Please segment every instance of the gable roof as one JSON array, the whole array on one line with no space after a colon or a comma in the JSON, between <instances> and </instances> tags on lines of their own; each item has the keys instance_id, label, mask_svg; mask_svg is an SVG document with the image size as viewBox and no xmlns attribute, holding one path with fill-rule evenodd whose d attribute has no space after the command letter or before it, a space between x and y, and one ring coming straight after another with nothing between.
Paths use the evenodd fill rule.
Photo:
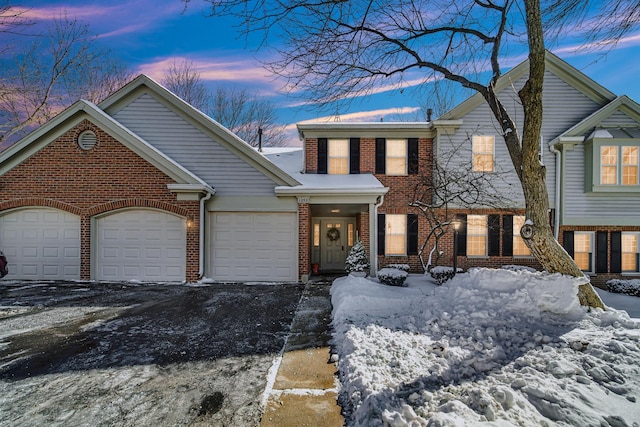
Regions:
<instances>
[{"instance_id":1,"label":"gable roof","mask_svg":"<svg viewBox=\"0 0 640 427\"><path fill-rule=\"evenodd\" d=\"M0 155L0 175L14 168L26 159L51 143L57 138L82 121L88 119L145 160L180 184L195 184L210 189L204 181L152 146L115 120L90 101L80 100L75 103L47 122L5 150Z\"/></svg>"},{"instance_id":2,"label":"gable roof","mask_svg":"<svg viewBox=\"0 0 640 427\"><path fill-rule=\"evenodd\" d=\"M640 104L625 95L624 95L617 98L570 128L560 135L549 142L549 145L552 146L558 143L564 138L582 137L587 132L599 126L602 122L615 113L619 111L625 113L637 123L636 127L640 126ZM627 125L620 125L620 127L631 127Z\"/></svg>"},{"instance_id":3,"label":"gable roof","mask_svg":"<svg viewBox=\"0 0 640 427\"><path fill-rule=\"evenodd\" d=\"M607 104L616 98L616 95L577 69L547 50L545 57L545 69L551 72L570 85L598 104L603 105ZM461 118L486 101L480 93L476 93L454 108L441 116L438 120L451 120ZM500 77L496 85L496 93L498 93L528 74L529 70L529 59L527 59L507 72Z\"/></svg>"},{"instance_id":4,"label":"gable roof","mask_svg":"<svg viewBox=\"0 0 640 427\"><path fill-rule=\"evenodd\" d=\"M248 144L218 122L192 106L148 76L141 74L133 80L100 103L99 107L108 114L113 114L128 104L142 93L149 93L200 130L253 167L267 176L280 185L290 185L294 186L300 183L256 151Z\"/></svg>"}]
</instances>

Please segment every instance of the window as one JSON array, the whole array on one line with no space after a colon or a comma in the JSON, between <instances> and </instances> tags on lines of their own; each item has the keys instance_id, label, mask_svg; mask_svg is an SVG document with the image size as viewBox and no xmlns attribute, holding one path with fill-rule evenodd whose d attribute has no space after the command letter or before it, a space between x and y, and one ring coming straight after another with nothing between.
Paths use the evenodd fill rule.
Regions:
<instances>
[{"instance_id":1,"label":"window","mask_svg":"<svg viewBox=\"0 0 640 427\"><path fill-rule=\"evenodd\" d=\"M354 245L354 225L353 223L349 223L348 226L348 236L347 243L349 247L355 246Z\"/></svg>"},{"instance_id":2,"label":"window","mask_svg":"<svg viewBox=\"0 0 640 427\"><path fill-rule=\"evenodd\" d=\"M320 223L314 223L313 226L313 246L318 247L320 246Z\"/></svg>"},{"instance_id":3,"label":"window","mask_svg":"<svg viewBox=\"0 0 640 427\"><path fill-rule=\"evenodd\" d=\"M526 245L523 239L520 234L520 231L525 221L525 216L519 215L521 216L513 216L513 256L531 256L530 249Z\"/></svg>"},{"instance_id":4,"label":"window","mask_svg":"<svg viewBox=\"0 0 640 427\"><path fill-rule=\"evenodd\" d=\"M638 154L638 147L632 146L602 146L600 159L601 168L600 172L602 185L638 185L638 165L639 161Z\"/></svg>"},{"instance_id":5,"label":"window","mask_svg":"<svg viewBox=\"0 0 640 427\"><path fill-rule=\"evenodd\" d=\"M622 272L640 272L638 246L638 233L625 233L623 232L621 236L622 268Z\"/></svg>"},{"instance_id":6,"label":"window","mask_svg":"<svg viewBox=\"0 0 640 427\"><path fill-rule=\"evenodd\" d=\"M487 215L467 215L467 256L487 256Z\"/></svg>"},{"instance_id":7,"label":"window","mask_svg":"<svg viewBox=\"0 0 640 427\"><path fill-rule=\"evenodd\" d=\"M330 139L328 142L328 174L349 174L349 139Z\"/></svg>"},{"instance_id":8,"label":"window","mask_svg":"<svg viewBox=\"0 0 640 427\"><path fill-rule=\"evenodd\" d=\"M593 233L589 232L574 232L574 260L581 270L588 272L593 271Z\"/></svg>"},{"instance_id":9,"label":"window","mask_svg":"<svg viewBox=\"0 0 640 427\"><path fill-rule=\"evenodd\" d=\"M386 175L399 176L403 176L407 175L407 140L401 139L386 139Z\"/></svg>"},{"instance_id":10,"label":"window","mask_svg":"<svg viewBox=\"0 0 640 427\"><path fill-rule=\"evenodd\" d=\"M387 214L385 217L385 255L406 255L406 241L407 219L407 215L391 214Z\"/></svg>"},{"instance_id":11,"label":"window","mask_svg":"<svg viewBox=\"0 0 640 427\"><path fill-rule=\"evenodd\" d=\"M473 163L473 172L494 172L494 136L473 136L472 141Z\"/></svg>"}]
</instances>

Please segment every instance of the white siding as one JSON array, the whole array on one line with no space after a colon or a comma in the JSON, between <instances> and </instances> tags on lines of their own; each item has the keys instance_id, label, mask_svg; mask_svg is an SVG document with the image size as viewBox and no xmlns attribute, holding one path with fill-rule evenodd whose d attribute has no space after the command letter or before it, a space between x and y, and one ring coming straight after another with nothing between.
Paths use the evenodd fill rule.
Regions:
<instances>
[{"instance_id":1,"label":"white siding","mask_svg":"<svg viewBox=\"0 0 640 427\"><path fill-rule=\"evenodd\" d=\"M556 170L555 155L549 150L548 142L599 109L599 105L549 71L546 71L543 95L543 124L542 128L543 144L543 161L547 170L546 179L550 205L554 208ZM443 149L461 144L466 140L466 152L459 161L464 162L470 161L471 136L477 134L494 135L496 139L495 147L496 165L506 171L506 180L496 181L496 189L503 194L512 196L519 206L524 206L524 200L518 178L513 168L507 148L501 135L501 131L487 104L483 103L463 117L463 124L453 136L439 136L439 142ZM521 132L523 121L523 113L517 93L524 83L526 75L503 91L500 96L506 108L511 112L519 132Z\"/></svg>"},{"instance_id":2,"label":"white siding","mask_svg":"<svg viewBox=\"0 0 640 427\"><path fill-rule=\"evenodd\" d=\"M623 194L607 193L584 193L584 186L584 146L580 144L575 146L573 150L565 152L565 198L564 203L565 219L562 225L570 225L574 224L585 225L607 224L612 225L640 225L640 197L632 193Z\"/></svg>"},{"instance_id":3,"label":"white siding","mask_svg":"<svg viewBox=\"0 0 640 427\"><path fill-rule=\"evenodd\" d=\"M204 180L216 190L216 195L273 195L277 184L216 141L211 138L148 94L144 94L116 113L114 118L171 158Z\"/></svg>"}]
</instances>

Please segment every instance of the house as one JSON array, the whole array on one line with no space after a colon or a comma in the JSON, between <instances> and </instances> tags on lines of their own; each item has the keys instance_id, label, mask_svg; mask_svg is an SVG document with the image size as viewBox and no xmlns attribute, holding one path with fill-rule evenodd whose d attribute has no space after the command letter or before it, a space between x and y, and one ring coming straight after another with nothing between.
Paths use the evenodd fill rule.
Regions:
<instances>
[{"instance_id":1,"label":"house","mask_svg":"<svg viewBox=\"0 0 640 427\"><path fill-rule=\"evenodd\" d=\"M327 234L337 221L354 221L358 236L364 241L378 266L394 263L406 263L419 272L418 246L426 239L429 229L424 218L408 205L421 176L433 172L434 158L447 160L447 166L496 176L492 184L494 192L505 196L509 202L508 209L479 204L470 210L450 203L447 213L461 222L457 248L457 265L466 268L475 266L498 267L512 263L540 268L519 235L524 222L524 197L497 124L484 99L477 93L435 121L424 123L333 123L301 124L297 126L304 143L304 173L323 176L318 181L329 182L341 175L345 180L364 174L373 175L387 191L375 204L354 213L336 200L323 209L312 196L310 203L312 247L309 260L323 268L330 255L324 253L332 238ZM543 98L544 110L540 160L546 167L550 208L549 217L557 238L584 271L591 275L594 283L602 283L612 277L640 275L639 247L640 215L639 149L640 145L640 105L625 96L618 97L553 54L547 53ZM525 61L502 76L497 87L500 97L512 112L520 129L524 118L516 95L527 75L529 64ZM443 242L444 264L452 265L453 242L450 234ZM368 215L368 222L359 219Z\"/></svg>"},{"instance_id":2,"label":"house","mask_svg":"<svg viewBox=\"0 0 640 427\"><path fill-rule=\"evenodd\" d=\"M0 245L9 260L9 274L5 279L195 281L202 277L211 277L221 281L257 280L298 281L298 199L294 196L275 194L275 188L293 186L300 184L226 129L186 103L148 77L140 76L99 104L79 101L0 154Z\"/></svg>"},{"instance_id":3,"label":"house","mask_svg":"<svg viewBox=\"0 0 640 427\"><path fill-rule=\"evenodd\" d=\"M205 277L220 281L305 281L315 271L344 271L344 260L354 243L361 239L369 255L372 272L388 264L409 264L413 271L421 271L420 249L431 228L421 213L409 204L444 158L453 170L473 169L493 178L494 191L509 200L509 207L480 204L470 209L450 203L445 213L460 220L456 260L459 267L517 265L539 267L518 233L524 222L524 202L519 184L492 114L481 97L476 94L435 121L392 123L306 123L297 125L304 149L262 154L146 76L140 76L99 104L79 101L0 154L0 246L11 263L7 279L193 281ZM618 97L549 52L543 93L544 111L540 160L546 167L550 209L549 218L558 239L596 284L612 277L640 275L638 240L640 233L640 184L639 180L640 106L626 96ZM516 92L529 71L526 62L505 73L497 85L500 95L521 125ZM454 245L450 232L442 240L443 264L452 265Z\"/></svg>"}]
</instances>

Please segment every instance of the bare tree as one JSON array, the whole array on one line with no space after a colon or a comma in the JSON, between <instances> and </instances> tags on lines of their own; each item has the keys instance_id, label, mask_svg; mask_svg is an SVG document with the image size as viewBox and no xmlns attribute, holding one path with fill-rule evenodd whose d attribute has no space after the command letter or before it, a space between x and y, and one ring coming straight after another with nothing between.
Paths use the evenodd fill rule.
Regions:
<instances>
[{"instance_id":1,"label":"bare tree","mask_svg":"<svg viewBox=\"0 0 640 427\"><path fill-rule=\"evenodd\" d=\"M211 116L231 130L243 140L256 148L259 144L260 132L262 132L262 146L285 146L287 143L284 126L277 124L277 114L274 104L268 100L251 94L245 89L218 87L213 97L210 112Z\"/></svg>"},{"instance_id":2,"label":"bare tree","mask_svg":"<svg viewBox=\"0 0 640 427\"><path fill-rule=\"evenodd\" d=\"M246 142L255 147L259 145L259 133L261 129L264 146L286 146L286 139L283 126L277 124L277 116L274 104L266 99L250 94L247 89L226 88L219 85L213 94L203 81L194 63L188 60L173 62L168 69L162 82L166 87L187 102L207 114L226 127Z\"/></svg>"},{"instance_id":3,"label":"bare tree","mask_svg":"<svg viewBox=\"0 0 640 427\"><path fill-rule=\"evenodd\" d=\"M17 33L15 42L27 46L21 49L16 48L12 62L8 61L6 66L0 72L0 144L14 141L26 133L49 119L79 98L86 98L97 103L112 90L126 83L131 77L124 67L112 58L109 53L98 47L87 26L74 19L64 16L53 21L43 34L34 34ZM7 9L8 14L14 9Z\"/></svg>"},{"instance_id":4,"label":"bare tree","mask_svg":"<svg viewBox=\"0 0 640 427\"><path fill-rule=\"evenodd\" d=\"M539 163L539 144L542 121L542 92L545 64L545 44L540 0L426 0L418 2L411 0L300 1L296 0L210 0L213 14L229 13L240 17L245 31L262 31L266 38L272 33L285 40L284 46L279 49L280 59L270 64L271 70L289 79L289 86L304 90L304 96L317 102L342 102L356 94L365 94L380 84L399 84L410 76L423 75L425 83L435 78L443 78L479 93L485 99L497 121L524 194L528 226L523 228L522 235L534 256L547 271L583 277L583 273L554 237L547 218L549 205L544 166ZM524 115L523 127L518 129L513 114L500 100L495 88L502 74L500 58L516 46L528 46L529 75L518 95ZM589 283L579 288L579 299L583 305L603 307L602 302Z\"/></svg>"},{"instance_id":5,"label":"bare tree","mask_svg":"<svg viewBox=\"0 0 640 427\"><path fill-rule=\"evenodd\" d=\"M505 191L509 187L508 180L511 175L507 170L497 163L492 173L474 171L472 162L460 159L472 159L472 154L469 145L470 139L456 144L451 141L451 148L443 151L433 159L432 170L420 176L420 182L415 188L409 205L419 209L427 222L429 231L418 252L424 270L428 272L433 266L437 266L443 253L440 249L440 240L450 230L453 216L449 209L496 209L513 212L516 210L517 193Z\"/></svg>"},{"instance_id":6,"label":"bare tree","mask_svg":"<svg viewBox=\"0 0 640 427\"><path fill-rule=\"evenodd\" d=\"M186 60L178 61L174 60L165 73L161 83L166 86L169 90L194 107L206 113L208 112L211 100L211 95L210 91L204 83L199 72L192 61Z\"/></svg>"}]
</instances>

